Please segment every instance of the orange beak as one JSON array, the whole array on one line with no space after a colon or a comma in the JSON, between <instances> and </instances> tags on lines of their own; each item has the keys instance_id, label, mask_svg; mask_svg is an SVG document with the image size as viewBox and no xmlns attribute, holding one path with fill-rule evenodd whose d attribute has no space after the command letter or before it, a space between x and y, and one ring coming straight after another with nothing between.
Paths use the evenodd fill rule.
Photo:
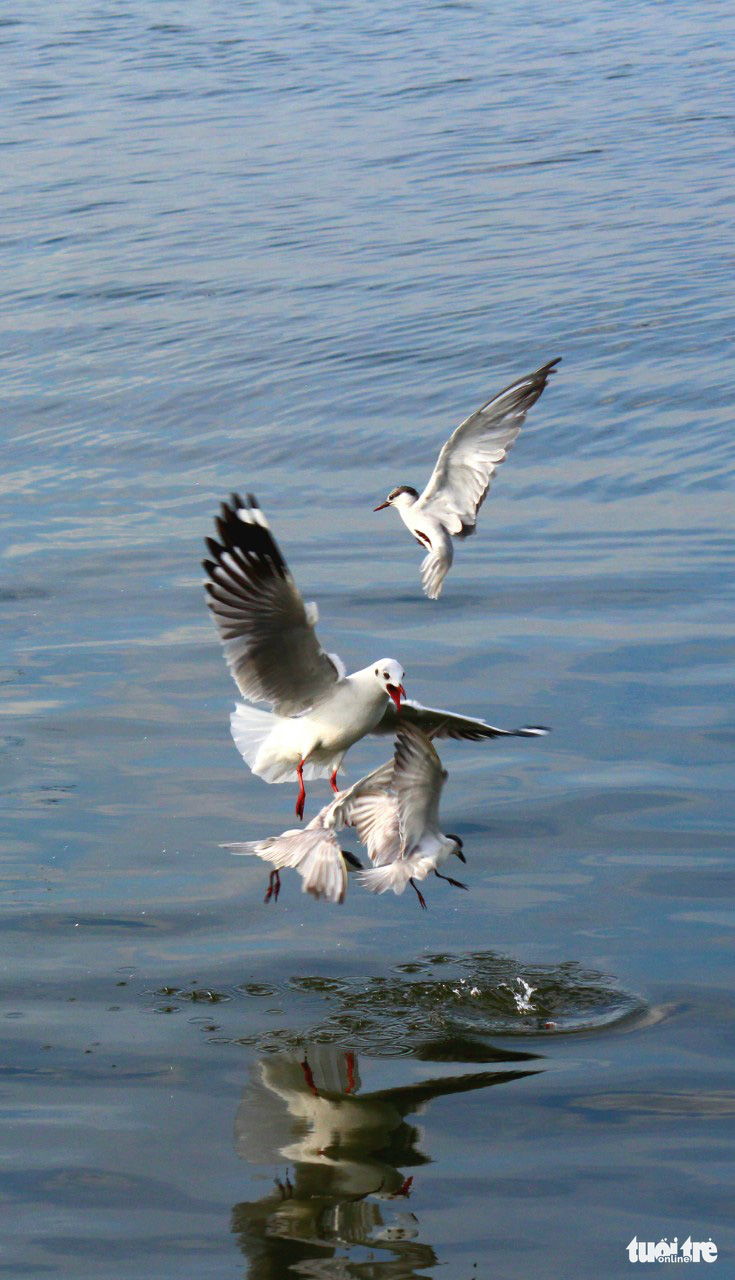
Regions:
<instances>
[{"instance_id":1,"label":"orange beak","mask_svg":"<svg viewBox=\"0 0 735 1280\"><path fill-rule=\"evenodd\" d=\"M397 686L391 685L387 685L387 692L394 703L399 714L401 709L401 697L405 700L406 696L405 690L402 685Z\"/></svg>"},{"instance_id":2,"label":"orange beak","mask_svg":"<svg viewBox=\"0 0 735 1280\"><path fill-rule=\"evenodd\" d=\"M385 501L373 509L374 511L378 511L387 507L390 505L390 501Z\"/></svg>"}]
</instances>

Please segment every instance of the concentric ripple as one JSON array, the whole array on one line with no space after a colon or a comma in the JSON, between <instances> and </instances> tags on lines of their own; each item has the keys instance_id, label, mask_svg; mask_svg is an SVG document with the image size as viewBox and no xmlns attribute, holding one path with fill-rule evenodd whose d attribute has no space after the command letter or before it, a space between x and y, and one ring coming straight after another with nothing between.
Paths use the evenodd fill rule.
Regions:
<instances>
[{"instance_id":1,"label":"concentric ripple","mask_svg":"<svg viewBox=\"0 0 735 1280\"><path fill-rule=\"evenodd\" d=\"M295 976L280 984L247 981L217 994L216 1024L210 1019L193 1018L213 1042L252 1045L268 1053L304 1042L348 1043L371 1056L413 1056L432 1061L494 1061L504 1053L486 1042L489 1036L533 1036L607 1029L646 1011L644 1000L620 988L613 977L569 962L556 965L527 965L490 951L461 954L433 954L396 966L387 976L355 977ZM173 1012L192 999L194 992L163 987L156 993L169 995L166 1005L155 1004L156 1011ZM242 1001L250 1006L244 1015Z\"/></svg>"}]
</instances>

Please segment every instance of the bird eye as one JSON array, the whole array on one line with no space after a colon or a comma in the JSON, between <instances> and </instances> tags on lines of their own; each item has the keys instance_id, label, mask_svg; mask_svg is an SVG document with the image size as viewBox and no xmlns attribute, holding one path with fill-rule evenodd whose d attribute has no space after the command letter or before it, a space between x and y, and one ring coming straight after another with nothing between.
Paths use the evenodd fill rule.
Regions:
<instances>
[{"instance_id":1,"label":"bird eye","mask_svg":"<svg viewBox=\"0 0 735 1280\"><path fill-rule=\"evenodd\" d=\"M383 678L387 680L390 678L389 675L389 673L384 671L383 674Z\"/></svg>"},{"instance_id":2,"label":"bird eye","mask_svg":"<svg viewBox=\"0 0 735 1280\"><path fill-rule=\"evenodd\" d=\"M375 670L375 675L378 676L379 674L379 672L377 668Z\"/></svg>"}]
</instances>

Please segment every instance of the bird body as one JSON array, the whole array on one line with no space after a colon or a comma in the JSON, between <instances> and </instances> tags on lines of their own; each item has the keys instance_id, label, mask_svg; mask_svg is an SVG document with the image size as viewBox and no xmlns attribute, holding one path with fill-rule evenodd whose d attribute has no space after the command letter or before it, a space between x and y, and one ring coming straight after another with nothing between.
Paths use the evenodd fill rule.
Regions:
<instances>
[{"instance_id":1,"label":"bird body","mask_svg":"<svg viewBox=\"0 0 735 1280\"><path fill-rule=\"evenodd\" d=\"M375 667L371 666L344 678L335 685L332 692L301 715L286 717L239 704L230 718L233 738L254 774L271 783L296 779L299 762L304 760L303 777L307 779L336 774L348 749L367 734L375 730L391 700L375 677ZM381 669L392 669L397 686L401 685L402 670L391 660L381 660L378 665Z\"/></svg>"},{"instance_id":2,"label":"bird body","mask_svg":"<svg viewBox=\"0 0 735 1280\"><path fill-rule=\"evenodd\" d=\"M421 568L423 590L430 599L437 599L441 593L443 582L453 562L453 538L465 538L475 531L477 514L486 497L492 477L518 436L528 410L539 399L560 357L530 375L517 381L489 401L457 427L443 447L427 486L421 494L411 486L401 485L391 491L386 500L375 508L395 507L409 530L427 552Z\"/></svg>"},{"instance_id":3,"label":"bird body","mask_svg":"<svg viewBox=\"0 0 735 1280\"><path fill-rule=\"evenodd\" d=\"M231 720L234 740L254 773L273 783L299 778L296 814L302 818L305 798L304 777L330 775L336 792L336 774L347 749L377 725L392 698L396 708L405 695L403 667L393 659L384 659L349 676L339 657L325 653L316 636L317 606L305 604L255 499L250 497L247 505L235 494L229 506L225 503L215 524L221 541L206 540L212 559L204 562L210 607L224 645L227 663L247 703L238 706ZM269 702L271 711L246 705L253 702Z\"/></svg>"}]
</instances>

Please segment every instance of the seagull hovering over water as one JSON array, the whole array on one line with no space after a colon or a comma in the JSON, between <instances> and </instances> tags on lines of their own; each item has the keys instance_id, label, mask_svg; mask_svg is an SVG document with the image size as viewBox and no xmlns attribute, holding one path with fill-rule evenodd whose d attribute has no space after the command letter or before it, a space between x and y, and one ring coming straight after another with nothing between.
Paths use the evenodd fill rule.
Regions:
<instances>
[{"instance_id":1,"label":"seagull hovering over water","mask_svg":"<svg viewBox=\"0 0 735 1280\"><path fill-rule=\"evenodd\" d=\"M421 495L412 486L402 485L392 489L385 501L373 509L378 511L390 506L397 509L404 523L427 553L420 568L424 593L433 600L440 596L444 579L453 562L453 537L464 538L475 532L477 514L485 499L492 477L520 432L527 412L540 397L554 368L561 361L560 356L526 377L515 382L480 408L457 427L443 447L429 482Z\"/></svg>"},{"instance_id":2,"label":"seagull hovering over water","mask_svg":"<svg viewBox=\"0 0 735 1280\"><path fill-rule=\"evenodd\" d=\"M417 894L421 907L426 909L426 903L415 881L425 879L431 872L455 886L466 889L466 885L440 873L438 869L452 854L465 862L461 839L455 835L442 833L439 824L439 805L442 790L448 775L428 735L406 724L397 733L390 788L380 790L365 788L347 805L348 816L361 842L366 845L372 865L370 869L358 871L357 878L362 886L377 894L391 890L399 896L409 883Z\"/></svg>"},{"instance_id":3,"label":"seagull hovering over water","mask_svg":"<svg viewBox=\"0 0 735 1280\"><path fill-rule=\"evenodd\" d=\"M305 800L304 778L330 776L335 793L337 773L347 749L378 725L392 699L397 711L404 696L402 665L392 658L382 659L349 676L339 657L325 653L314 630L318 615L315 604L305 605L254 496L245 504L237 494L225 505L215 522L220 541L206 539L213 560L204 560L210 608L224 645L226 661L246 702L269 702L271 712L239 703L230 720L235 743L254 773L273 783L299 778L296 815L302 819Z\"/></svg>"},{"instance_id":4,"label":"seagull hovering over water","mask_svg":"<svg viewBox=\"0 0 735 1280\"><path fill-rule=\"evenodd\" d=\"M440 794L447 775L429 738L414 726L405 723L397 733L394 757L336 796L304 829L291 830L265 840L224 845L235 855L255 855L274 865L265 901L279 897L281 868L294 868L302 878L302 890L319 899L343 903L347 887L347 863L358 869L357 879L365 887L378 894L392 889L398 895L411 883L424 910L426 901L414 881L424 879L432 872L456 887L467 888L462 883L440 873L438 868L453 854L465 862L460 837L441 833L438 816ZM346 825L353 826L360 842L367 848L372 867L365 871L354 854L341 849L337 834Z\"/></svg>"},{"instance_id":5,"label":"seagull hovering over water","mask_svg":"<svg viewBox=\"0 0 735 1280\"><path fill-rule=\"evenodd\" d=\"M430 708L405 700L404 669L397 660L385 657L350 675L337 655L326 653L316 636L317 607L304 601L253 495L245 503L236 493L215 520L219 540L206 539L211 558L204 561L209 606L223 643L227 663L244 699L231 716L232 738L254 774L273 784L298 779L297 817L303 818L306 779L329 776L333 790L338 793L337 774L347 750L368 733L393 733L399 723L409 722L438 736L474 740L504 736L537 736L548 731L542 728L498 729L480 720ZM268 703L270 711L250 705L259 702Z\"/></svg>"}]
</instances>

